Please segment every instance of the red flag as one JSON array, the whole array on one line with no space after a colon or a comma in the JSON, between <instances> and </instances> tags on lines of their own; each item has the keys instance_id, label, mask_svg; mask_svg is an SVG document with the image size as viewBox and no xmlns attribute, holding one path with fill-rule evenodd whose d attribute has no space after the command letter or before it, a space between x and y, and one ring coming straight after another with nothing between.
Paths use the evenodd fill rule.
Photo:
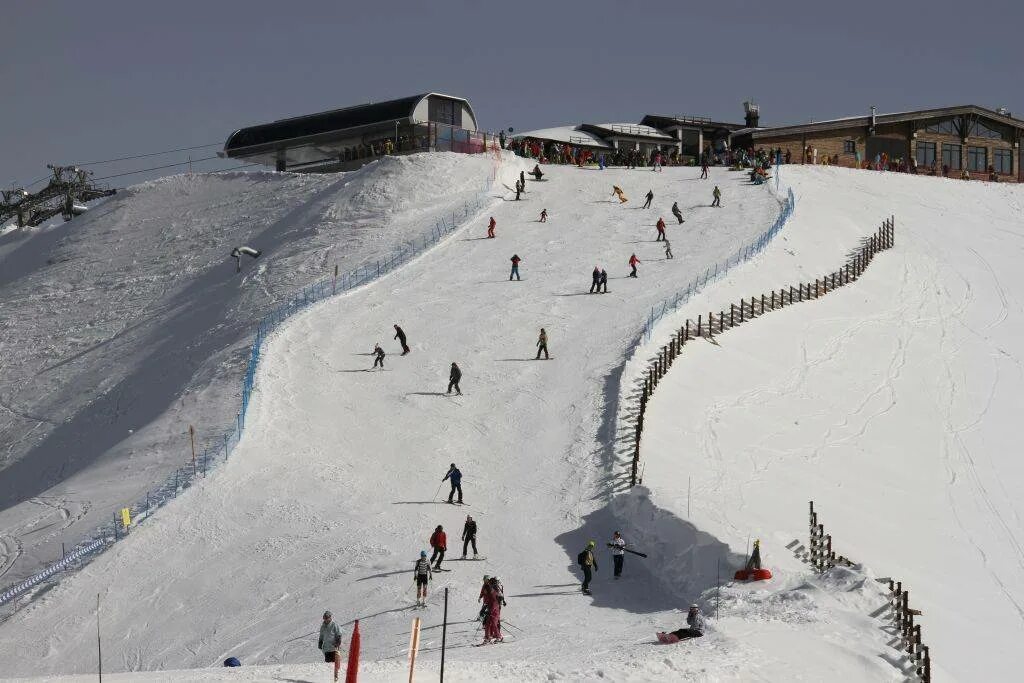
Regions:
<instances>
[{"instance_id":1,"label":"red flag","mask_svg":"<svg viewBox=\"0 0 1024 683\"><path fill-rule=\"evenodd\" d=\"M356 620L352 634L348 657L346 672L346 683L357 683L360 646L359 621Z\"/></svg>"}]
</instances>

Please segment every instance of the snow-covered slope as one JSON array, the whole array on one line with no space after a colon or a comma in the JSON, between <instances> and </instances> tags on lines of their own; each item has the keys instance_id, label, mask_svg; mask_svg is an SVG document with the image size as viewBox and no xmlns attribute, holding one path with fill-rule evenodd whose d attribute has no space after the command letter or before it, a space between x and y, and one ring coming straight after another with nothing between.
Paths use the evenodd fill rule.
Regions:
<instances>
[{"instance_id":1,"label":"snow-covered slope","mask_svg":"<svg viewBox=\"0 0 1024 683\"><path fill-rule=\"evenodd\" d=\"M136 499L189 457L188 424L196 426L201 445L229 426L238 407L238 391L255 323L264 313L308 283L328 276L337 264L342 275L394 252L397 247L431 232L437 219L479 195L495 160L489 155L426 154L385 159L350 174L312 175L249 173L176 175L132 187L71 222L36 231L14 231L0 236L0 479L0 585L10 585L61 555L61 542L70 547L120 507ZM244 243L263 250L263 256L236 275L229 250Z\"/></svg>"},{"instance_id":2,"label":"snow-covered slope","mask_svg":"<svg viewBox=\"0 0 1024 683\"><path fill-rule=\"evenodd\" d=\"M784 575L805 570L783 546L794 538L807 539L807 501L813 499L838 552L905 582L935 664L936 680L1009 681L1020 677L1012 653L1024 630L1024 509L1019 492L1024 485L1017 412L1024 396L1024 285L1015 277L1024 247L1024 187L820 168L784 168L784 179L793 185L800 207L781 238L754 262L701 295L659 328L662 337L687 318L770 289L816 278L842 264L848 250L892 213L896 219L896 247L877 256L862 279L823 298L770 313L719 338L720 346L689 344L649 404L641 453L650 502L682 516L690 509L692 523L742 554L749 538L763 538L767 562ZM651 349L640 349L637 358L647 358Z\"/></svg>"}]
</instances>

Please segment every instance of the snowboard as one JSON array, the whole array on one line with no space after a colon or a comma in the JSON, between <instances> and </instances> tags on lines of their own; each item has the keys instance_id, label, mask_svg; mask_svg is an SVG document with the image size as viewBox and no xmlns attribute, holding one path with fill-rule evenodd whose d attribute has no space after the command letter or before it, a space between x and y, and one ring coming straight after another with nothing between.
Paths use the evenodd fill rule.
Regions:
<instances>
[{"instance_id":1,"label":"snowboard","mask_svg":"<svg viewBox=\"0 0 1024 683\"><path fill-rule=\"evenodd\" d=\"M658 632L657 637L658 641L663 644L669 644L678 643L680 639L674 634L670 633Z\"/></svg>"}]
</instances>

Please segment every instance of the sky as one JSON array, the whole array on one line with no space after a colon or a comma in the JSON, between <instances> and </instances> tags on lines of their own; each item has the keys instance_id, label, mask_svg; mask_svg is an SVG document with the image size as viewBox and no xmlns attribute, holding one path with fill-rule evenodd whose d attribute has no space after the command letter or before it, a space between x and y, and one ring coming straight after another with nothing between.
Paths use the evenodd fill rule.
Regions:
<instances>
[{"instance_id":1,"label":"sky","mask_svg":"<svg viewBox=\"0 0 1024 683\"><path fill-rule=\"evenodd\" d=\"M761 105L761 125L782 125L864 113L873 105L883 112L971 103L1024 115L1020 44L1024 3L979 0L966 5L945 0L839 3L774 0L767 2L606 1L488 2L455 1L354 3L335 0L126 2L119 0L91 3L40 0L5 6L0 27L0 82L4 85L0 131L0 186L27 185L47 176L46 163L88 165L97 178L213 156L234 129L279 118L436 90L470 99L483 129L514 128L518 131L583 122L638 122L645 113L688 114L742 123L742 101L750 99ZM186 168L180 166L103 180L118 187ZM91 162L204 145L201 149L105 164ZM195 162L196 171L238 166L235 160Z\"/></svg>"}]
</instances>

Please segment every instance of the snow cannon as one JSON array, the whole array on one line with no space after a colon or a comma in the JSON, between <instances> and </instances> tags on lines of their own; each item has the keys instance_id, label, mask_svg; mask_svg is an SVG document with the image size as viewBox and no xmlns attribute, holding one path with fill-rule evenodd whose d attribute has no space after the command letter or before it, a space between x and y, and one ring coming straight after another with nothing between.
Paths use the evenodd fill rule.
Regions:
<instances>
[{"instance_id":1,"label":"snow cannon","mask_svg":"<svg viewBox=\"0 0 1024 683\"><path fill-rule=\"evenodd\" d=\"M752 552L747 561L745 568L739 570L734 574L734 579L740 581L760 581L772 578L772 574L770 570L762 567L760 549L760 542L758 538L754 543Z\"/></svg>"},{"instance_id":2,"label":"snow cannon","mask_svg":"<svg viewBox=\"0 0 1024 683\"><path fill-rule=\"evenodd\" d=\"M225 667L240 667L241 665L240 661L235 657L230 657L225 659L223 665Z\"/></svg>"}]
</instances>

